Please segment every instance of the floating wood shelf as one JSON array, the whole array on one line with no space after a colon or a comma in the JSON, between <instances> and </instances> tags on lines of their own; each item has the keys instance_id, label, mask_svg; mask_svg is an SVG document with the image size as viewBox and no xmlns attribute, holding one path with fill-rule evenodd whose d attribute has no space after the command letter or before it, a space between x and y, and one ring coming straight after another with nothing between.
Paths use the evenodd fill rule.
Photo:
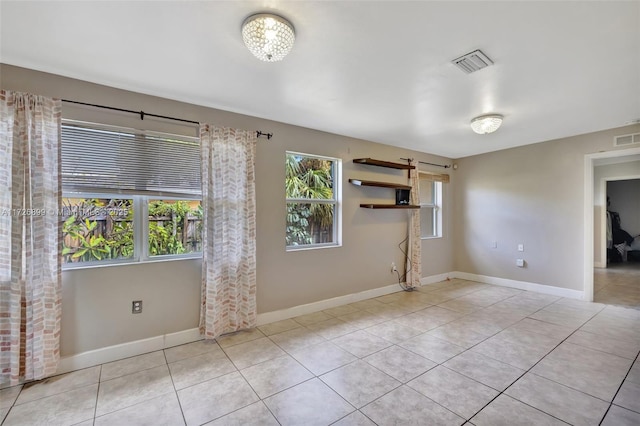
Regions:
<instances>
[{"instance_id":1,"label":"floating wood shelf","mask_svg":"<svg viewBox=\"0 0 640 426\"><path fill-rule=\"evenodd\" d=\"M368 158L360 158L358 159L353 159L353 162L359 164L371 165L376 166L397 169L406 170L410 170L415 169L415 167L407 164L397 163L379 160Z\"/></svg>"},{"instance_id":2,"label":"floating wood shelf","mask_svg":"<svg viewBox=\"0 0 640 426\"><path fill-rule=\"evenodd\" d=\"M375 209L418 209L421 207L418 205L407 205L385 204L360 204L361 209L362 208Z\"/></svg>"},{"instance_id":3,"label":"floating wood shelf","mask_svg":"<svg viewBox=\"0 0 640 426\"><path fill-rule=\"evenodd\" d=\"M366 186L379 187L397 189L401 189L410 190L411 186L400 184L384 182L355 179L349 179L349 182L355 185L360 186Z\"/></svg>"}]
</instances>

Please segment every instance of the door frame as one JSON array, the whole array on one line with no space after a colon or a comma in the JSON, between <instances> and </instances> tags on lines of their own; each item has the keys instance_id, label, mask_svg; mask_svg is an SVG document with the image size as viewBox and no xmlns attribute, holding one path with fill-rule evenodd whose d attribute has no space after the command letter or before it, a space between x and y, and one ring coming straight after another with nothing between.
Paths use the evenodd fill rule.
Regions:
<instances>
[{"instance_id":1,"label":"door frame","mask_svg":"<svg viewBox=\"0 0 640 426\"><path fill-rule=\"evenodd\" d=\"M594 188L596 183L594 180L594 169L596 161L600 159L622 157L633 155L640 155L640 147L638 148L633 148L586 154L584 160L584 247L584 268L583 272L584 276L583 299L592 302L594 295L594 229L595 225L594 210Z\"/></svg>"}]
</instances>

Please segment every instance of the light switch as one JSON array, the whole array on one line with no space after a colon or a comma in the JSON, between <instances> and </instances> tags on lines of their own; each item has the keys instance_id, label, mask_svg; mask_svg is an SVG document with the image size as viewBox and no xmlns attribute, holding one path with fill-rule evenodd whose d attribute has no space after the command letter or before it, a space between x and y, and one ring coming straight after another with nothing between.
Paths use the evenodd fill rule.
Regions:
<instances>
[{"instance_id":1,"label":"light switch","mask_svg":"<svg viewBox=\"0 0 640 426\"><path fill-rule=\"evenodd\" d=\"M518 244L518 246L517 247L519 252L523 252L524 250L524 245L522 244Z\"/></svg>"}]
</instances>

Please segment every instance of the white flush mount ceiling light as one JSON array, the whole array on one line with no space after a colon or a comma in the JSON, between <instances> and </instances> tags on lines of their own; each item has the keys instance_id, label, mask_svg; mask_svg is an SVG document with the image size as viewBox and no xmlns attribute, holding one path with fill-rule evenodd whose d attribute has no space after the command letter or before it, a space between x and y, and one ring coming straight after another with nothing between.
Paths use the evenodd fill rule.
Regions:
<instances>
[{"instance_id":1,"label":"white flush mount ceiling light","mask_svg":"<svg viewBox=\"0 0 640 426\"><path fill-rule=\"evenodd\" d=\"M244 21L242 28L242 34L244 43L254 56L263 61L270 62L280 61L290 52L295 40L295 33L292 24L282 17L272 14L263 13L250 16Z\"/></svg>"},{"instance_id":2,"label":"white flush mount ceiling light","mask_svg":"<svg viewBox=\"0 0 640 426\"><path fill-rule=\"evenodd\" d=\"M499 114L488 114L486 115L478 116L472 120L470 124L472 129L475 133L482 134L486 134L495 132L501 125L503 120L503 116Z\"/></svg>"}]
</instances>

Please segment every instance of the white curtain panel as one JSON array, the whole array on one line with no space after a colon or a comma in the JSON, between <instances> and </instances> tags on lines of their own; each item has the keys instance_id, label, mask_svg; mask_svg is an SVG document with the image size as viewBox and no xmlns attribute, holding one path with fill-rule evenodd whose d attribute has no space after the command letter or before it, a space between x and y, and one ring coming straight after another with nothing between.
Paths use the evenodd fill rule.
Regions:
<instances>
[{"instance_id":1,"label":"white curtain panel","mask_svg":"<svg viewBox=\"0 0 640 426\"><path fill-rule=\"evenodd\" d=\"M409 238L407 262L406 284L410 287L419 287L422 273L421 266L421 232L420 209L411 209L409 220ZM419 181L418 162L412 159L409 164L416 168L409 170L409 184L411 187L410 196L411 204L416 205L420 205L419 192Z\"/></svg>"},{"instance_id":2,"label":"white curtain panel","mask_svg":"<svg viewBox=\"0 0 640 426\"><path fill-rule=\"evenodd\" d=\"M59 172L61 101L29 94L1 90L0 96L0 387L14 385L24 381L41 379L55 373L58 364L61 315L61 288L60 221L56 214L61 198L61 188Z\"/></svg>"},{"instance_id":3,"label":"white curtain panel","mask_svg":"<svg viewBox=\"0 0 640 426\"><path fill-rule=\"evenodd\" d=\"M202 186L202 200L204 215L203 271L200 322L200 332L206 339L213 339L223 334L254 327L256 323L256 245L255 164L256 136L254 132L201 124L200 129Z\"/></svg>"}]
</instances>

